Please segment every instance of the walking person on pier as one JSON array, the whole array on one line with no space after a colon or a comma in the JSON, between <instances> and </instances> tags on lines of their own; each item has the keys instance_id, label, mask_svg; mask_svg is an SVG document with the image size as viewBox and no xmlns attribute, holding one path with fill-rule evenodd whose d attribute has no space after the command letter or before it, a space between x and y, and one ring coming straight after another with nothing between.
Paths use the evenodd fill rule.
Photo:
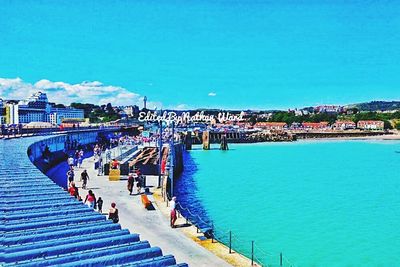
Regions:
<instances>
[{"instance_id":1,"label":"walking person on pier","mask_svg":"<svg viewBox=\"0 0 400 267\"><path fill-rule=\"evenodd\" d=\"M74 166L77 167L78 165L79 154L79 150L76 150L74 156Z\"/></svg>"},{"instance_id":2,"label":"walking person on pier","mask_svg":"<svg viewBox=\"0 0 400 267\"><path fill-rule=\"evenodd\" d=\"M74 180L74 172L73 167L70 167L70 168L67 173L66 176L67 174L67 178L68 180L70 185Z\"/></svg>"},{"instance_id":3,"label":"walking person on pier","mask_svg":"<svg viewBox=\"0 0 400 267\"><path fill-rule=\"evenodd\" d=\"M87 187L87 182L89 178L89 176L87 172L87 170L84 170L81 174L82 185L82 189L86 189Z\"/></svg>"},{"instance_id":4,"label":"walking person on pier","mask_svg":"<svg viewBox=\"0 0 400 267\"><path fill-rule=\"evenodd\" d=\"M97 171L98 169L98 173L97 175L99 176L103 174L103 161L101 153L100 153L98 161L98 167Z\"/></svg>"},{"instance_id":5,"label":"walking person on pier","mask_svg":"<svg viewBox=\"0 0 400 267\"><path fill-rule=\"evenodd\" d=\"M85 152L81 149L78 154L78 164L77 162L78 168L81 168L83 160L84 153Z\"/></svg>"},{"instance_id":6,"label":"walking person on pier","mask_svg":"<svg viewBox=\"0 0 400 267\"><path fill-rule=\"evenodd\" d=\"M74 165L74 160L72 156L73 155L70 155L67 161L68 161L68 165L70 166L71 169Z\"/></svg>"},{"instance_id":7,"label":"walking person on pier","mask_svg":"<svg viewBox=\"0 0 400 267\"><path fill-rule=\"evenodd\" d=\"M102 211L103 201L101 197L99 197L97 201L97 204L98 212L102 213Z\"/></svg>"},{"instance_id":8,"label":"walking person on pier","mask_svg":"<svg viewBox=\"0 0 400 267\"><path fill-rule=\"evenodd\" d=\"M177 219L176 206L176 197L173 197L171 201L170 202L170 224L171 228L175 228L175 223Z\"/></svg>"},{"instance_id":9,"label":"walking person on pier","mask_svg":"<svg viewBox=\"0 0 400 267\"><path fill-rule=\"evenodd\" d=\"M131 196L132 194L134 183L134 178L132 173L130 173L128 177L127 188L130 194Z\"/></svg>"}]
</instances>

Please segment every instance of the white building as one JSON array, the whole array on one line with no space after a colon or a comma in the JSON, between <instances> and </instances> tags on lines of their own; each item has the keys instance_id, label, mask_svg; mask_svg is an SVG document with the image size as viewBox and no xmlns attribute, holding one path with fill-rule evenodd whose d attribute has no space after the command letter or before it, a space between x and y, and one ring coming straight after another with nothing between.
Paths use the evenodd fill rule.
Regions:
<instances>
[{"instance_id":1,"label":"white building","mask_svg":"<svg viewBox=\"0 0 400 267\"><path fill-rule=\"evenodd\" d=\"M5 122L5 108L4 104L3 99L0 98L0 124L4 124Z\"/></svg>"},{"instance_id":2,"label":"white building","mask_svg":"<svg viewBox=\"0 0 400 267\"><path fill-rule=\"evenodd\" d=\"M5 119L4 119L6 124L19 124L20 122L19 109L19 105L14 103L8 103L10 104L6 104L5 109Z\"/></svg>"},{"instance_id":3,"label":"white building","mask_svg":"<svg viewBox=\"0 0 400 267\"><path fill-rule=\"evenodd\" d=\"M48 121L53 124L61 124L64 120L65 119L76 120L80 119L84 120L84 111L80 109L68 108L51 108L51 112L48 116Z\"/></svg>"},{"instance_id":4,"label":"white building","mask_svg":"<svg viewBox=\"0 0 400 267\"><path fill-rule=\"evenodd\" d=\"M71 108L56 108L52 107L47 98L46 93L38 92L32 95L24 101L19 101L18 104L12 103L6 104L5 111L5 118L4 122L8 124L26 124L32 122L49 122L55 124L61 124L64 119L84 119L84 114L83 110Z\"/></svg>"}]
</instances>

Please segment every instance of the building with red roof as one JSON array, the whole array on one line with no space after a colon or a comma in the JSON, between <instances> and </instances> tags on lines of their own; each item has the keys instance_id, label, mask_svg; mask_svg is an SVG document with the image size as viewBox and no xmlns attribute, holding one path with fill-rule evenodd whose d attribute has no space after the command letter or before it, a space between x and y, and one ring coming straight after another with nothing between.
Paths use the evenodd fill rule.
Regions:
<instances>
[{"instance_id":1,"label":"building with red roof","mask_svg":"<svg viewBox=\"0 0 400 267\"><path fill-rule=\"evenodd\" d=\"M384 128L384 123L383 121L373 120L360 120L357 124L357 128L365 130L383 130Z\"/></svg>"},{"instance_id":2,"label":"building with red roof","mask_svg":"<svg viewBox=\"0 0 400 267\"><path fill-rule=\"evenodd\" d=\"M343 120L343 121L338 120L333 124L333 128L337 130L343 130L352 129L356 129L356 123L352 121L348 120L348 121Z\"/></svg>"},{"instance_id":3,"label":"building with red roof","mask_svg":"<svg viewBox=\"0 0 400 267\"><path fill-rule=\"evenodd\" d=\"M255 125L256 128L259 128L269 130L283 130L287 128L287 124L284 122L257 122Z\"/></svg>"},{"instance_id":4,"label":"building with red roof","mask_svg":"<svg viewBox=\"0 0 400 267\"><path fill-rule=\"evenodd\" d=\"M314 130L319 129L317 130L325 129L329 128L329 123L327 122L303 122L302 125L303 128L306 129L310 129Z\"/></svg>"}]
</instances>

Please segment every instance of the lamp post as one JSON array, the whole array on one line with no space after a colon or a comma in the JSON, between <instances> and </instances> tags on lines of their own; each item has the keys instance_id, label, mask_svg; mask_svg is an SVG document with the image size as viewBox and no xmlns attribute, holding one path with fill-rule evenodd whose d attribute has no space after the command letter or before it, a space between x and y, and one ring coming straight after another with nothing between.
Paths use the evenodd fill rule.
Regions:
<instances>
[{"instance_id":1,"label":"lamp post","mask_svg":"<svg viewBox=\"0 0 400 267\"><path fill-rule=\"evenodd\" d=\"M171 187L171 197L175 196L174 195L174 160L175 156L174 149L175 151L174 140L174 123L172 120L172 138L170 141L170 151L169 155L170 163L170 170L169 175L170 173Z\"/></svg>"},{"instance_id":2,"label":"lamp post","mask_svg":"<svg viewBox=\"0 0 400 267\"><path fill-rule=\"evenodd\" d=\"M162 157L162 150L163 146L162 135L163 131L162 120L160 120L159 123L159 172L158 187L162 186L161 185L161 180L162 172L161 174Z\"/></svg>"}]
</instances>

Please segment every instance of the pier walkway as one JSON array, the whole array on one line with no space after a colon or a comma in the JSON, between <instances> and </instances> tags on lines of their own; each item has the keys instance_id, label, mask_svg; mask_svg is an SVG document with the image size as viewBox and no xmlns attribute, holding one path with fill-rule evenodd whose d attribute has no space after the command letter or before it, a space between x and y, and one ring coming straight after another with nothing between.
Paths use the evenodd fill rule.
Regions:
<instances>
[{"instance_id":1,"label":"pier walkway","mask_svg":"<svg viewBox=\"0 0 400 267\"><path fill-rule=\"evenodd\" d=\"M105 216L94 211L72 197L64 191L38 170L30 161L27 155L28 146L34 142L43 139L43 136L38 138L25 138L10 140L0 140L0 159L2 163L0 167L0 235L0 266L53 266L57 265L70 266L188 266L184 264L177 265L174 255L163 255L161 249L150 245L149 241L142 241L138 234L131 234L129 230L121 229L121 225L112 223ZM125 221L124 227L131 218L123 214L123 204L121 200L121 221ZM163 239L162 235L155 235L154 240ZM141 228L134 228L132 232L140 232ZM89 186L95 179L89 181ZM103 198L109 198L105 194ZM167 242L164 246L169 247ZM145 228L150 226L144 224Z\"/></svg>"},{"instance_id":2,"label":"pier walkway","mask_svg":"<svg viewBox=\"0 0 400 267\"><path fill-rule=\"evenodd\" d=\"M83 161L82 168L75 171L75 177L80 177L80 173L86 168L90 177L87 185L88 189L92 189L98 199L99 196L104 200L103 212L107 212L112 202L116 202L120 215L120 224L125 228L132 232L136 232L140 233L142 238L149 241L153 245L161 247L165 253L174 255L178 262L185 262L192 266L216 266L220 267L231 266L223 260L185 236L185 234L177 229L170 228L168 219L163 214L156 205L154 210L147 210L144 208L139 195L129 195L126 178L119 181L110 182L107 176L97 176L97 171L94 170L94 163L93 158L88 158ZM147 184L157 185L158 177L148 177ZM80 189L80 193L83 198L87 195L87 190ZM81 183L77 180L76 183L80 188Z\"/></svg>"}]
</instances>

